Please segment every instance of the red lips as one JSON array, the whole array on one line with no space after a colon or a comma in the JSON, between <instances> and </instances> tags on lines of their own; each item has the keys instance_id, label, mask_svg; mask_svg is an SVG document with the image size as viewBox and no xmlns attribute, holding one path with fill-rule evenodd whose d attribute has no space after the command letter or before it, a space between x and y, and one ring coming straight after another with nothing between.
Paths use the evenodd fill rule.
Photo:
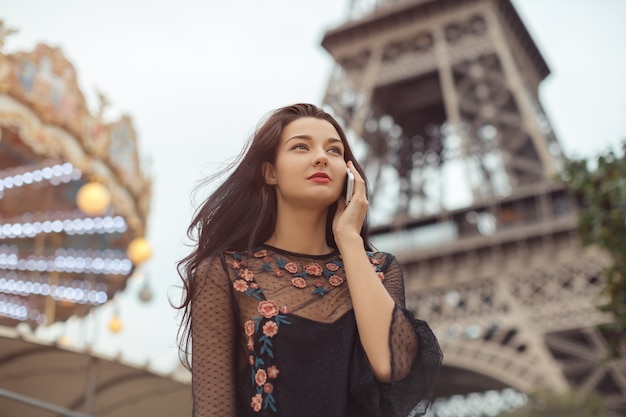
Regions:
<instances>
[{"instance_id":1,"label":"red lips","mask_svg":"<svg viewBox=\"0 0 626 417\"><path fill-rule=\"evenodd\" d=\"M321 178L330 179L330 178L326 173L322 172L317 172L308 177L308 179L319 178Z\"/></svg>"},{"instance_id":2,"label":"red lips","mask_svg":"<svg viewBox=\"0 0 626 417\"><path fill-rule=\"evenodd\" d=\"M321 172L317 172L308 177L308 179L316 183L322 184L329 183L331 180L327 173Z\"/></svg>"}]
</instances>

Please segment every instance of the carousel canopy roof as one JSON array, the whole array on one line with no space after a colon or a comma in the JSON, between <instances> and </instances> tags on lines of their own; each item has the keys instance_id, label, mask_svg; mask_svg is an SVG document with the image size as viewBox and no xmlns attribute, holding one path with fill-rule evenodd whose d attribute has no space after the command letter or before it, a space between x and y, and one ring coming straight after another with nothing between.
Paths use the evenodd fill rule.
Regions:
<instances>
[{"instance_id":1,"label":"carousel canopy roof","mask_svg":"<svg viewBox=\"0 0 626 417\"><path fill-rule=\"evenodd\" d=\"M0 410L2 415L39 417L64 416L84 417L89 416L126 417L191 415L191 391L188 372L159 373L148 366L138 366L116 358L103 356L86 349L69 348L18 333L15 329L0 326Z\"/></svg>"}]
</instances>

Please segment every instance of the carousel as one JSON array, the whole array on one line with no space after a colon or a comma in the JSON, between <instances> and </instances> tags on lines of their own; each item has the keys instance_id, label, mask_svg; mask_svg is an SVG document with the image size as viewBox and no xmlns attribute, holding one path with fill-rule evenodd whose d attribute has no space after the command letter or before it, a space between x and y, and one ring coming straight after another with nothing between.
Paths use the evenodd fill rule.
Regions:
<instances>
[{"instance_id":1,"label":"carousel","mask_svg":"<svg viewBox=\"0 0 626 417\"><path fill-rule=\"evenodd\" d=\"M151 255L151 247L145 238L152 183L140 161L137 137L130 118L126 116L114 121L104 121L103 114L108 101L100 94L99 109L92 114L78 85L76 70L59 49L40 44L32 52L0 53L0 415L50 416L55 415L161 415L164 410L163 397L172 402L163 392L181 392L183 402L188 402L188 388L184 380L93 353L89 348L76 349L55 341L38 340L31 330L77 317L85 317L92 310L110 301L116 293L123 291L129 279ZM113 317L109 324L110 332L120 331L119 317ZM9 32L0 22L0 51Z\"/></svg>"}]
</instances>

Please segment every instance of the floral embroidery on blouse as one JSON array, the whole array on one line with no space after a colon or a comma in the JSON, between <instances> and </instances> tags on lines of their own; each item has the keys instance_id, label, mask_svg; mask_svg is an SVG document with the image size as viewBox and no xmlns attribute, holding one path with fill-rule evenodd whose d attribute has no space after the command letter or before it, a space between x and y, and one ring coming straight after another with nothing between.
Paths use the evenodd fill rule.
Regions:
<instances>
[{"instance_id":1,"label":"floral embroidery on blouse","mask_svg":"<svg viewBox=\"0 0 626 417\"><path fill-rule=\"evenodd\" d=\"M245 323L244 330L248 338L249 362L251 366L251 383L256 389L256 394L252 397L251 406L255 412L268 408L275 412L277 411L275 398L273 397L274 386L269 380L274 380L278 377L279 371L276 365L267 366L274 358L272 338L277 335L281 324L291 324L285 315L287 311L286 307L280 310L278 306L274 301L268 300L259 301L258 308L257 308L262 317L254 317ZM259 347L255 346L254 339L254 334L262 334L258 339Z\"/></svg>"},{"instance_id":2,"label":"floral embroidery on blouse","mask_svg":"<svg viewBox=\"0 0 626 417\"><path fill-rule=\"evenodd\" d=\"M280 307L273 300L263 300L261 296L264 290L254 281L254 273L246 268L246 263L243 259L243 254L238 252L233 254L234 259L226 262L237 273L238 278L233 283L234 290L259 300L257 310L260 316L254 317L244 323L244 332L247 340L246 344L249 354L248 360L251 371L251 383L256 392L251 399L250 406L256 412L269 408L273 411L277 412L276 401L273 394L275 381L280 372L277 366L271 363L274 359L273 345L272 338L277 335L281 324L287 325L291 324L286 315L289 311L286 306ZM263 258L262 270L271 272L271 260L265 250L258 250L251 255L256 258ZM255 335L259 335L258 340L258 347L255 341Z\"/></svg>"},{"instance_id":3,"label":"floral embroidery on blouse","mask_svg":"<svg viewBox=\"0 0 626 417\"><path fill-rule=\"evenodd\" d=\"M327 278L329 283L332 287L336 287L340 285L344 282L344 278L335 274L343 264L341 261L336 260L326 263L324 267L315 262L307 264L301 267L293 262L286 262L281 256L275 261L279 269L271 270L271 263L267 263L269 269L263 269L269 272L273 272L275 276L282 277L283 273L282 269L286 271L292 275L291 283L295 288L304 289L307 285L307 278L312 277L321 277L322 275ZM322 296L331 290L323 288L323 282L316 278L313 283L314 287L311 293Z\"/></svg>"},{"instance_id":4,"label":"floral embroidery on blouse","mask_svg":"<svg viewBox=\"0 0 626 417\"><path fill-rule=\"evenodd\" d=\"M273 260L264 248L250 252L238 252L232 253L232 258L226 261L227 265L235 271L237 277L233 282L233 287L235 291L254 298L259 301L257 308L259 315L248 320L244 323L244 331L246 338L249 355L248 361L251 369L251 383L256 392L251 399L250 406L256 412L269 408L273 411L277 411L276 401L274 395L275 384L280 372L277 366L273 362L274 356L272 339L278 334L281 324L287 325L291 324L287 316L289 309L285 306L279 307L275 301L262 299L263 290L255 280L254 272L248 268L247 257L251 256L262 260L259 270L274 274L278 278L283 278L285 271L291 275L290 280L293 286L300 289L305 289L312 280L313 287L312 294L323 296L334 288L339 287L346 279L336 274L343 265L340 259L332 260L324 265L314 262L302 265L297 264L279 257L275 261L276 266L272 265ZM380 262L373 253L367 252L368 258L379 279L384 281L384 276ZM324 287L323 275L331 286L330 290ZM254 336L258 336L257 344Z\"/></svg>"},{"instance_id":5,"label":"floral embroidery on blouse","mask_svg":"<svg viewBox=\"0 0 626 417\"><path fill-rule=\"evenodd\" d=\"M377 277L381 280L379 281L384 281L385 277L383 272L382 271L382 267L380 264L380 260L376 258L375 257L374 253L370 252L367 252L367 255L373 268L376 273Z\"/></svg>"}]
</instances>

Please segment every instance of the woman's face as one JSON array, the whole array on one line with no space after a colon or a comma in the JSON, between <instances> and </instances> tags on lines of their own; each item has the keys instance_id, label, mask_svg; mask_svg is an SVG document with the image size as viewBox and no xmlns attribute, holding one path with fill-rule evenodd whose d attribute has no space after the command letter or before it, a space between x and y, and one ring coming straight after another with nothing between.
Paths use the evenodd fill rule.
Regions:
<instances>
[{"instance_id":1,"label":"woman's face","mask_svg":"<svg viewBox=\"0 0 626 417\"><path fill-rule=\"evenodd\" d=\"M271 185L275 185L277 198L281 202L296 206L325 208L337 201L341 194L346 176L346 163L344 159L344 146L336 129L327 121L310 117L306 117L295 120L283 128L277 150L275 164L265 163L263 167L263 171L265 182Z\"/></svg>"}]
</instances>

